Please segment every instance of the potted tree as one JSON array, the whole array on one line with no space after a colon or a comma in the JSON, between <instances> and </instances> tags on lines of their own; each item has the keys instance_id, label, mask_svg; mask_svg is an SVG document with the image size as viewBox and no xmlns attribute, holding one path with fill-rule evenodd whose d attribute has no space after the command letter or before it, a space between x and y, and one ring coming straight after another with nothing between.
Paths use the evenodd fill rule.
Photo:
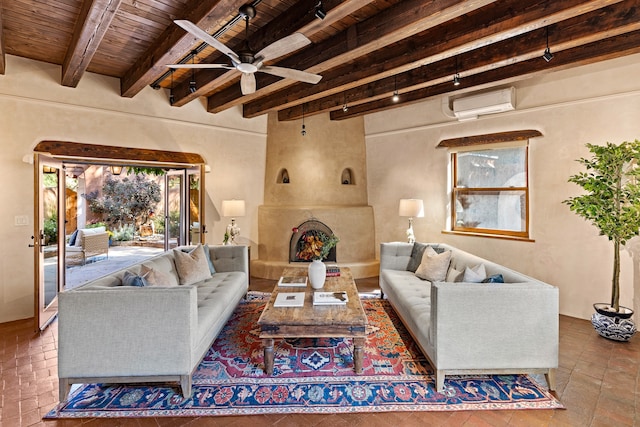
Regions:
<instances>
[{"instance_id":1,"label":"potted tree","mask_svg":"<svg viewBox=\"0 0 640 427\"><path fill-rule=\"evenodd\" d=\"M593 304L596 310L591 319L595 328L602 337L622 341L628 341L637 329L630 318L633 314L633 310L619 305L620 289L620 248L630 239L639 234L640 230L640 141L636 140L632 142L625 141L619 145L608 143L603 146L590 144L586 145L592 155L590 159L582 158L577 161L587 169L570 177L569 181L581 186L587 193L563 201L572 211L589 221L599 229L601 235L607 236L613 244L614 253L611 300L610 304L604 303Z\"/></svg>"}]
</instances>

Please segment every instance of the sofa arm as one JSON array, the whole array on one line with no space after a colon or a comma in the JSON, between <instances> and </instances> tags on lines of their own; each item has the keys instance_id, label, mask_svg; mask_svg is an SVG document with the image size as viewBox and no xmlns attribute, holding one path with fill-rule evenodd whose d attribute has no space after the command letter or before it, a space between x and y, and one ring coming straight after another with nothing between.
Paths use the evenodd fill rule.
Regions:
<instances>
[{"instance_id":1,"label":"sofa arm","mask_svg":"<svg viewBox=\"0 0 640 427\"><path fill-rule=\"evenodd\" d=\"M209 247L211 259L217 272L241 271L246 273L248 278L249 270L248 247L243 245L213 245Z\"/></svg>"},{"instance_id":2,"label":"sofa arm","mask_svg":"<svg viewBox=\"0 0 640 427\"><path fill-rule=\"evenodd\" d=\"M410 259L413 248L413 244L400 242L393 242L391 243L381 243L380 248L380 272L384 269L401 270L406 270Z\"/></svg>"},{"instance_id":3,"label":"sofa arm","mask_svg":"<svg viewBox=\"0 0 640 427\"><path fill-rule=\"evenodd\" d=\"M191 370L191 351L195 346L197 326L197 292L192 286L162 288L158 287L124 287L97 289L78 289L59 293L59 348L58 369L60 378L89 377L104 377L129 375L188 374Z\"/></svg>"},{"instance_id":4,"label":"sofa arm","mask_svg":"<svg viewBox=\"0 0 640 427\"><path fill-rule=\"evenodd\" d=\"M558 360L559 295L556 287L537 281L522 283L492 284L436 282L431 286L431 340L436 352L433 362L437 365L437 369L538 368L557 368Z\"/></svg>"}]
</instances>

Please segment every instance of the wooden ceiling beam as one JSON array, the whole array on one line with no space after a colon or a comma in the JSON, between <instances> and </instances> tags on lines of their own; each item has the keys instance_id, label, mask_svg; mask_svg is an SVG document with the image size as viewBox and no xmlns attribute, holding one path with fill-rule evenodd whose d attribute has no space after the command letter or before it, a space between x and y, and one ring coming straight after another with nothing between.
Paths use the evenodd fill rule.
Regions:
<instances>
[{"instance_id":1,"label":"wooden ceiling beam","mask_svg":"<svg viewBox=\"0 0 640 427\"><path fill-rule=\"evenodd\" d=\"M489 0L444 0L436 2L426 2L422 0L404 0L322 42L312 46L280 62L278 66L294 68L314 73L320 73L399 41L462 15L473 11L494 2ZM278 78L258 73L256 77L258 90L254 94L242 96L238 84L225 89L208 98L208 111L215 113L269 94L293 84L291 80Z\"/></svg>"},{"instance_id":2,"label":"wooden ceiling beam","mask_svg":"<svg viewBox=\"0 0 640 427\"><path fill-rule=\"evenodd\" d=\"M344 18L344 14L353 10L340 5L346 4L340 0L324 0L323 5L328 12L328 16L333 16L333 20L319 20L314 15L315 6L318 0L304 0L299 2L277 18L273 20L250 35L251 47L256 53L270 44L295 32L300 32L308 36L313 34L311 29L316 32L321 30L332 23L336 18ZM173 91L174 95L173 106L182 106L199 97L207 94L230 81L239 80L240 73L234 70L230 71L207 69L194 71L194 79L197 88L194 93L189 90L189 79L177 84ZM201 61L201 63L229 63L228 57L216 51L216 53ZM246 43L244 39L229 48L237 52L244 49ZM368 0L360 0L345 3L349 4L357 4L368 3ZM313 21L320 21L323 25L317 25Z\"/></svg>"},{"instance_id":3,"label":"wooden ceiling beam","mask_svg":"<svg viewBox=\"0 0 640 427\"><path fill-rule=\"evenodd\" d=\"M245 103L243 113L245 117L252 118L274 110L284 108L318 99L405 71L481 48L531 31L558 22L579 16L584 16L584 13L597 10L610 1L604 0L594 0L587 2L580 0L539 0L535 2L524 2L516 0L489 5L483 9L424 32L366 57L345 64L323 73L323 79L316 85L297 84L275 93L271 93L269 97ZM452 64L451 74L455 73L455 64Z\"/></svg>"},{"instance_id":4,"label":"wooden ceiling beam","mask_svg":"<svg viewBox=\"0 0 640 427\"><path fill-rule=\"evenodd\" d=\"M185 31L175 24L171 23L167 28L148 50L132 66L121 79L121 96L126 97L132 97L168 70L166 64L173 64L180 60L194 45L201 43L199 39ZM187 3L191 6L184 11L182 18L189 20L206 31L221 27L228 16L238 10L241 5L246 4L246 0L200 0Z\"/></svg>"},{"instance_id":5,"label":"wooden ceiling beam","mask_svg":"<svg viewBox=\"0 0 640 427\"><path fill-rule=\"evenodd\" d=\"M546 46L546 36L548 31L552 51L556 54L565 50L620 34L640 30L640 10L633 5L634 0L620 3L543 28L493 44L481 49L477 49L458 56L459 70L462 77L510 65L514 63L540 57ZM304 113L308 116L341 107L345 102L351 106L388 97L396 90L401 94L405 92L420 89L446 81L450 81L455 71L455 62L450 58L352 88L340 93L331 95L278 111L279 120L294 120L302 117L302 105L304 105ZM594 30L593 22L599 22L600 26Z\"/></svg>"},{"instance_id":6,"label":"wooden ceiling beam","mask_svg":"<svg viewBox=\"0 0 640 427\"><path fill-rule=\"evenodd\" d=\"M71 42L67 49L62 66L62 75L61 84L70 87L76 87L95 54L120 6L122 0L85 0L82 4L80 14L76 22Z\"/></svg>"},{"instance_id":7,"label":"wooden ceiling beam","mask_svg":"<svg viewBox=\"0 0 640 427\"><path fill-rule=\"evenodd\" d=\"M640 31L634 31L563 51L562 54L558 54L548 63L540 58L536 58L504 67L469 76L462 79L457 91L461 91L466 89L500 85L544 73L550 70L557 71L576 67L633 54L640 53ZM391 98L387 97L379 100L350 107L347 112L336 110L330 113L331 120L341 120L399 107L400 105L392 102ZM432 86L403 94L403 98L405 102L402 106L419 102L431 97L452 92L452 82L449 80Z\"/></svg>"}]
</instances>

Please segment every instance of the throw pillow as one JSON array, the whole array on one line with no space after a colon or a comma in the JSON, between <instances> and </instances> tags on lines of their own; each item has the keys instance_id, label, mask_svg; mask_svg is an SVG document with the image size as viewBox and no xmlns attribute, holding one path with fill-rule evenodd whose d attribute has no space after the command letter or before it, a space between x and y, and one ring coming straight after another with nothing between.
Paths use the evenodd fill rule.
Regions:
<instances>
[{"instance_id":1,"label":"throw pillow","mask_svg":"<svg viewBox=\"0 0 640 427\"><path fill-rule=\"evenodd\" d=\"M72 234L70 237L68 244L70 246L75 246L76 241L77 239L78 233L78 229L76 229Z\"/></svg>"},{"instance_id":2,"label":"throw pillow","mask_svg":"<svg viewBox=\"0 0 640 427\"><path fill-rule=\"evenodd\" d=\"M135 274L128 271L126 271L123 276L122 281L122 286L127 286L144 287L148 285L148 284L144 277Z\"/></svg>"},{"instance_id":3,"label":"throw pillow","mask_svg":"<svg viewBox=\"0 0 640 427\"><path fill-rule=\"evenodd\" d=\"M438 254L433 248L429 246L424 251L421 263L414 274L420 278L432 282L445 281L451 257L451 251L446 251L442 253Z\"/></svg>"},{"instance_id":4,"label":"throw pillow","mask_svg":"<svg viewBox=\"0 0 640 427\"><path fill-rule=\"evenodd\" d=\"M434 248L431 246L426 244L415 242L413 245L411 254L409 262L407 266L407 270L415 273L417 269L421 263L424 252L427 247L431 247L435 252L439 254L444 252L444 248L440 248L438 247Z\"/></svg>"},{"instance_id":5,"label":"throw pillow","mask_svg":"<svg viewBox=\"0 0 640 427\"><path fill-rule=\"evenodd\" d=\"M496 275L492 275L483 280L482 283L504 283L504 280L502 274L494 274Z\"/></svg>"},{"instance_id":6,"label":"throw pillow","mask_svg":"<svg viewBox=\"0 0 640 427\"><path fill-rule=\"evenodd\" d=\"M480 264L472 268L466 267L465 269L463 278L462 282L475 283L479 283L483 281L486 277L486 273L484 264Z\"/></svg>"},{"instance_id":7,"label":"throw pillow","mask_svg":"<svg viewBox=\"0 0 640 427\"><path fill-rule=\"evenodd\" d=\"M161 271L145 264L143 264L141 268L141 275L146 281L148 286L178 286L178 282L176 278L173 274Z\"/></svg>"},{"instance_id":8,"label":"throw pillow","mask_svg":"<svg viewBox=\"0 0 640 427\"><path fill-rule=\"evenodd\" d=\"M210 249L207 243L203 247L205 254L209 267L210 272L212 275L216 273L213 263L210 256ZM182 251L187 253L191 253L195 248L190 249L186 248L183 248Z\"/></svg>"},{"instance_id":9,"label":"throw pillow","mask_svg":"<svg viewBox=\"0 0 640 427\"><path fill-rule=\"evenodd\" d=\"M190 285L202 281L211 277L211 273L202 244L198 244L194 250L189 253L186 253L180 250L174 250L175 263L179 278L180 285Z\"/></svg>"},{"instance_id":10,"label":"throw pillow","mask_svg":"<svg viewBox=\"0 0 640 427\"><path fill-rule=\"evenodd\" d=\"M422 243L414 242L413 246L409 261L407 267L407 271L411 271L411 272L415 273L421 263L424 252L428 245Z\"/></svg>"},{"instance_id":11,"label":"throw pillow","mask_svg":"<svg viewBox=\"0 0 640 427\"><path fill-rule=\"evenodd\" d=\"M445 282L461 282L463 277L463 272L451 267L448 272L446 278Z\"/></svg>"}]
</instances>

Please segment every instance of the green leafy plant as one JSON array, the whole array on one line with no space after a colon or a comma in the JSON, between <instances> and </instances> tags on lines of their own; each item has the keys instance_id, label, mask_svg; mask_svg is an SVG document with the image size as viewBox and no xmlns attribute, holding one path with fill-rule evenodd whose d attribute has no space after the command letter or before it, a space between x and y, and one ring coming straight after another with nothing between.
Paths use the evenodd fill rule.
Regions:
<instances>
[{"instance_id":1,"label":"green leafy plant","mask_svg":"<svg viewBox=\"0 0 640 427\"><path fill-rule=\"evenodd\" d=\"M129 241L133 240L135 233L135 228L130 224L126 224L116 229L113 233L113 240L118 241Z\"/></svg>"},{"instance_id":2,"label":"green leafy plant","mask_svg":"<svg viewBox=\"0 0 640 427\"><path fill-rule=\"evenodd\" d=\"M45 237L45 242L48 246L48 244L56 244L58 237L58 226L57 215L52 215L44 220L43 229L43 233Z\"/></svg>"},{"instance_id":3,"label":"green leafy plant","mask_svg":"<svg viewBox=\"0 0 640 427\"><path fill-rule=\"evenodd\" d=\"M151 214L161 200L161 189L159 184L143 175L135 175L131 178L115 179L107 177L103 186L101 195L96 191L90 193L85 196L93 213L104 214L104 219L109 225L122 227L125 223L137 227L147 222Z\"/></svg>"},{"instance_id":4,"label":"green leafy plant","mask_svg":"<svg viewBox=\"0 0 640 427\"><path fill-rule=\"evenodd\" d=\"M612 285L611 306L616 312L620 311L619 301L620 293L619 285L620 277L620 247L640 232L640 186L638 182L640 175L640 141L636 140L632 142L625 141L619 145L608 143L603 146L590 144L586 145L592 155L590 159L582 158L577 160L586 170L570 177L569 181L582 187L587 193L563 201L572 211L589 221L600 230L600 234L608 237L614 244L614 256Z\"/></svg>"}]
</instances>

